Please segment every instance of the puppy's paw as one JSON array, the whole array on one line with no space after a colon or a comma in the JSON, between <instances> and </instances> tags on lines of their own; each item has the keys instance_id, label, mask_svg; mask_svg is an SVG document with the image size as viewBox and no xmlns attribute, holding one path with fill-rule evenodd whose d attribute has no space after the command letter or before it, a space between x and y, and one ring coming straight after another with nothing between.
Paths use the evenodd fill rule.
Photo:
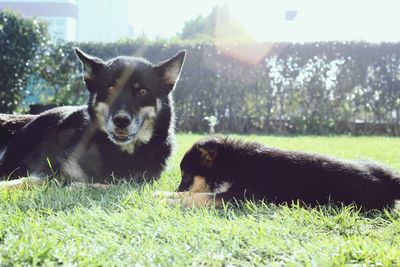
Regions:
<instances>
[{"instance_id":1,"label":"puppy's paw","mask_svg":"<svg viewBox=\"0 0 400 267\"><path fill-rule=\"evenodd\" d=\"M218 199L216 199L216 194L212 193L202 193L182 192L176 192L178 193L171 195L173 196L169 198L168 197L166 201L169 206L172 206L181 205L187 208L191 208L214 207L219 207L222 202Z\"/></svg>"},{"instance_id":2,"label":"puppy's paw","mask_svg":"<svg viewBox=\"0 0 400 267\"><path fill-rule=\"evenodd\" d=\"M193 208L212 207L216 207L216 194L212 193L189 193L191 194L187 194L181 198L181 204L186 207L189 208Z\"/></svg>"},{"instance_id":3,"label":"puppy's paw","mask_svg":"<svg viewBox=\"0 0 400 267\"><path fill-rule=\"evenodd\" d=\"M181 206L182 204L182 199L172 198L168 198L163 200L163 203L170 207Z\"/></svg>"},{"instance_id":4,"label":"puppy's paw","mask_svg":"<svg viewBox=\"0 0 400 267\"><path fill-rule=\"evenodd\" d=\"M160 199L160 203L166 205L170 207L173 207L179 205L184 205L186 199L188 199L192 193L190 192L175 192L161 191L157 191L153 193L154 197L155 197Z\"/></svg>"},{"instance_id":5,"label":"puppy's paw","mask_svg":"<svg viewBox=\"0 0 400 267\"><path fill-rule=\"evenodd\" d=\"M165 205L172 208L178 206L191 207L191 205L185 205L188 203L189 197L185 197L181 195L175 193L173 194L167 194L160 198L159 200L162 205Z\"/></svg>"},{"instance_id":6,"label":"puppy's paw","mask_svg":"<svg viewBox=\"0 0 400 267\"><path fill-rule=\"evenodd\" d=\"M177 192L159 191L155 191L153 194L154 197L162 198L167 199L178 199L183 197L184 195L190 193L188 192Z\"/></svg>"},{"instance_id":7,"label":"puppy's paw","mask_svg":"<svg viewBox=\"0 0 400 267\"><path fill-rule=\"evenodd\" d=\"M172 194L173 192L164 191L160 191L158 190L154 192L153 195L154 197L161 198L165 198L169 196L169 194Z\"/></svg>"},{"instance_id":8,"label":"puppy's paw","mask_svg":"<svg viewBox=\"0 0 400 267\"><path fill-rule=\"evenodd\" d=\"M174 206L180 205L189 208L214 207L220 207L222 204L222 200L217 198L215 193L199 193L187 191L188 192L174 192L156 191L154 194L155 197L159 197L162 204L165 204L171 207L176 207Z\"/></svg>"}]
</instances>

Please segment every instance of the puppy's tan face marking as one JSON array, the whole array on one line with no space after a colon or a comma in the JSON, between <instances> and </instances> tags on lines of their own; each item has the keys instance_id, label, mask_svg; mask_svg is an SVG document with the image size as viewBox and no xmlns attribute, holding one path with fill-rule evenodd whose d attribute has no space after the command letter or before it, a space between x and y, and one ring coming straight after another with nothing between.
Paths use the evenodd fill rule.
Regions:
<instances>
[{"instance_id":1,"label":"puppy's tan face marking","mask_svg":"<svg viewBox=\"0 0 400 267\"><path fill-rule=\"evenodd\" d=\"M210 192L210 186L207 184L206 179L204 176L196 175L195 177L194 175L193 181L190 192L201 193L206 193Z\"/></svg>"}]
</instances>

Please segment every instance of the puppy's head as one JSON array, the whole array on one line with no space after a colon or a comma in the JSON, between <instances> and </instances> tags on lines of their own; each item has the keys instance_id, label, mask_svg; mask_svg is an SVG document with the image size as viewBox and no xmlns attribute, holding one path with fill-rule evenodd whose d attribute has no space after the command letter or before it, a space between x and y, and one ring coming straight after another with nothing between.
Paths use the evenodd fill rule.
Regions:
<instances>
[{"instance_id":1,"label":"puppy's head","mask_svg":"<svg viewBox=\"0 0 400 267\"><path fill-rule=\"evenodd\" d=\"M156 65L154 65L142 58L130 57L118 57L107 61L88 55L76 48L75 51L83 66L83 74L86 85L90 93L90 98L89 107L94 113L99 129L105 132L110 140L116 144L122 146L127 145L136 140L144 142L148 142L152 135L152 123L161 109L166 100L168 95L173 89L179 77L185 57L185 51L182 51L173 57Z\"/></svg>"},{"instance_id":2,"label":"puppy's head","mask_svg":"<svg viewBox=\"0 0 400 267\"><path fill-rule=\"evenodd\" d=\"M180 165L182 177L181 183L179 186L178 191L207 192L217 192L221 187L227 184L223 176L224 170L220 170L219 157L224 147L224 140L217 138L207 138L197 142L187 151L182 160Z\"/></svg>"}]
</instances>

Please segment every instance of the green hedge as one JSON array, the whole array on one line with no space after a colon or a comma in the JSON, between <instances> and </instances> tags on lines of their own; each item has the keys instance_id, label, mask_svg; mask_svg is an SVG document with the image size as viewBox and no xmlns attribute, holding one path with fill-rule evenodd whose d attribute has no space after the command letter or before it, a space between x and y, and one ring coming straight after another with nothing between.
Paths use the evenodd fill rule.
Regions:
<instances>
[{"instance_id":1,"label":"green hedge","mask_svg":"<svg viewBox=\"0 0 400 267\"><path fill-rule=\"evenodd\" d=\"M22 100L22 95L25 88L32 73L36 72L35 66L37 61L34 57L36 53L47 41L47 29L45 24L36 21L32 19L25 18L12 12L7 11L5 12L0 12L0 97L0 112L13 112L19 105Z\"/></svg>"},{"instance_id":2,"label":"green hedge","mask_svg":"<svg viewBox=\"0 0 400 267\"><path fill-rule=\"evenodd\" d=\"M216 46L212 39L153 41L138 39L106 44L86 43L73 43L55 44L48 41L46 26L31 19L27 19L8 12L0 12L0 112L11 112L23 106L22 98L35 100L44 104L76 104L86 102L87 94L80 75L80 65L73 52L73 47L78 46L85 51L105 59L120 55L141 55L156 63L184 49L189 51L180 82L174 93L177 117L177 129L181 131L208 131L208 126L205 117L213 115L220 119L215 131L246 133L252 132L263 133L323 134L339 133L400 135L400 43L375 44L358 42L342 43L333 42L300 44L288 43Z\"/></svg>"},{"instance_id":3,"label":"green hedge","mask_svg":"<svg viewBox=\"0 0 400 267\"><path fill-rule=\"evenodd\" d=\"M177 116L177 128L181 131L207 131L208 127L204 117L211 115L217 116L220 123L216 126L216 131L247 133L252 132L267 133L320 134L382 134L399 135L400 111L400 43L387 43L375 44L358 42L342 43L333 42L297 44L289 43L277 43L257 62L248 63L236 57L246 52L262 50L262 47L248 47L244 44L228 47L215 46L211 41L194 42L174 40L166 42L160 41L151 42L141 39L108 44L70 43L48 48L49 60L47 71L41 71L45 78L45 86L52 89L56 96L52 101L58 104L70 104L85 101L86 97L79 71L80 66L73 52L73 46L78 46L89 53L105 59L120 55L138 55L143 56L154 62L168 58L184 48L189 51L180 82L174 93Z\"/></svg>"}]
</instances>

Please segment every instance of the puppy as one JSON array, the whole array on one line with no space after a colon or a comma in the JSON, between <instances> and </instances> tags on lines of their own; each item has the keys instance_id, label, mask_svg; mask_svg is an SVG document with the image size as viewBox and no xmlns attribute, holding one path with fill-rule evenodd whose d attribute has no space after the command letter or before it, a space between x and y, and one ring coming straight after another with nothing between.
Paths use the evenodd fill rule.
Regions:
<instances>
[{"instance_id":1,"label":"puppy","mask_svg":"<svg viewBox=\"0 0 400 267\"><path fill-rule=\"evenodd\" d=\"M223 138L208 138L197 142L185 154L180 165L182 176L182 180L177 193L171 193L167 195L171 204L182 203L188 207L221 206L223 202L248 199L263 200L279 204L284 203L290 204L294 201L299 201L308 205L315 206L332 202L346 205L355 204L365 209L382 209L388 207L394 207L396 200L400 199L400 175L382 166L369 162L354 162L336 159L324 156L300 152L286 151L267 147L260 144L240 141Z\"/></svg>"}]
</instances>

